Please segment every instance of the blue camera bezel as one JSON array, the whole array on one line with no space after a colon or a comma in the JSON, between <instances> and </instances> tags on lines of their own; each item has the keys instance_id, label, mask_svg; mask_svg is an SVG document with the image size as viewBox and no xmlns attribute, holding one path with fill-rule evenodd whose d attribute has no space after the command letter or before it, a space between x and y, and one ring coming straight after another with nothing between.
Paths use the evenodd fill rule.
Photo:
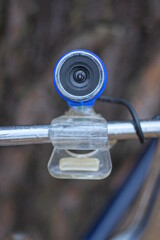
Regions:
<instances>
[{"instance_id":1,"label":"blue camera bezel","mask_svg":"<svg viewBox=\"0 0 160 240\"><path fill-rule=\"evenodd\" d=\"M97 98L99 98L102 93L104 92L107 82L107 71L105 66L102 60L94 53L88 50L80 49L75 49L77 50L72 50L64 54L57 62L54 68L53 73L53 82L56 90L61 97L66 101L67 101L68 105L71 106L93 106ZM64 96L59 90L56 84L55 77L55 72L58 64L63 57L72 52L76 52L74 51L83 51L89 53L99 60L103 68L104 74L104 82L102 87L98 93L91 99L86 101L79 102L73 101Z\"/></svg>"}]
</instances>

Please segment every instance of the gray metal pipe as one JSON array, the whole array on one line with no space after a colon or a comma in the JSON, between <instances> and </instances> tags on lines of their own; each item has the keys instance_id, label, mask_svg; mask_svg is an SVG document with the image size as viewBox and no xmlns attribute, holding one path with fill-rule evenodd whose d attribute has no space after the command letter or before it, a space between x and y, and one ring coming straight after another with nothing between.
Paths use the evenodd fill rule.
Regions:
<instances>
[{"instance_id":1,"label":"gray metal pipe","mask_svg":"<svg viewBox=\"0 0 160 240\"><path fill-rule=\"evenodd\" d=\"M32 144L36 144L49 143L51 142L48 136L48 133L50 125L41 125L39 126L24 126L4 127L0 127L0 146L22 145ZM125 122L108 122L108 130L109 140L118 140L129 139L133 139L137 138L137 137L133 123L129 121ZM145 121L141 121L141 126L144 133L145 138L151 138L160 137L160 120L147 120Z\"/></svg>"}]
</instances>

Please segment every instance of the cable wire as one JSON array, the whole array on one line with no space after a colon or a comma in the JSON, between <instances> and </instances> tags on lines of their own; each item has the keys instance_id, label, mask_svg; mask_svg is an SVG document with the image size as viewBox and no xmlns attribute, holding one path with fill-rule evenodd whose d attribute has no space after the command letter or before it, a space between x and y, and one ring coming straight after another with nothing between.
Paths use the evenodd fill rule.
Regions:
<instances>
[{"instance_id":1,"label":"cable wire","mask_svg":"<svg viewBox=\"0 0 160 240\"><path fill-rule=\"evenodd\" d=\"M131 104L127 100L116 98L106 96L102 96L97 99L100 101L101 101L109 103L118 104L122 105L126 107L130 113L132 117L134 126L136 131L136 133L139 139L140 143L144 144L144 135L141 127L139 118L135 110Z\"/></svg>"}]
</instances>

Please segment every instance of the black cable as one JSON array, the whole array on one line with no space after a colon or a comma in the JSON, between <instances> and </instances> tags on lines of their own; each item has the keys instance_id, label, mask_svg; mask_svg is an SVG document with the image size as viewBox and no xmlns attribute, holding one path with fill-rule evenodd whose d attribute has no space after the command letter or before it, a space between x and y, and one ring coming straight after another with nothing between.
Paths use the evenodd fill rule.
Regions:
<instances>
[{"instance_id":1,"label":"black cable","mask_svg":"<svg viewBox=\"0 0 160 240\"><path fill-rule=\"evenodd\" d=\"M157 116L153 117L154 120L160 120L160 115L155 115Z\"/></svg>"},{"instance_id":2,"label":"black cable","mask_svg":"<svg viewBox=\"0 0 160 240\"><path fill-rule=\"evenodd\" d=\"M135 110L131 104L132 103L130 103L126 100L121 99L117 98L110 97L106 96L102 96L97 99L100 101L107 102L109 103L120 104L126 107L129 111L132 117L134 126L136 131L136 133L141 143L144 143L144 135L141 127L139 118Z\"/></svg>"}]
</instances>

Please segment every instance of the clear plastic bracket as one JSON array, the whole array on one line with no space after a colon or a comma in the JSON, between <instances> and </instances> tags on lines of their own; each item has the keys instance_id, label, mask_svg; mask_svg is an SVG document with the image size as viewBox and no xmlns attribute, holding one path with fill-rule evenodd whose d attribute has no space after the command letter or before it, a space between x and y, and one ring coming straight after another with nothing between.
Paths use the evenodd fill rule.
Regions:
<instances>
[{"instance_id":1,"label":"clear plastic bracket","mask_svg":"<svg viewBox=\"0 0 160 240\"><path fill-rule=\"evenodd\" d=\"M93 108L85 107L75 107L72 108L62 116L57 118L52 121L50 127L49 132L49 136L54 147L53 151L49 160L48 167L49 172L53 177L67 179L102 179L106 177L110 174L112 167L109 148L108 140L107 121L102 117L94 112Z\"/></svg>"}]
</instances>

